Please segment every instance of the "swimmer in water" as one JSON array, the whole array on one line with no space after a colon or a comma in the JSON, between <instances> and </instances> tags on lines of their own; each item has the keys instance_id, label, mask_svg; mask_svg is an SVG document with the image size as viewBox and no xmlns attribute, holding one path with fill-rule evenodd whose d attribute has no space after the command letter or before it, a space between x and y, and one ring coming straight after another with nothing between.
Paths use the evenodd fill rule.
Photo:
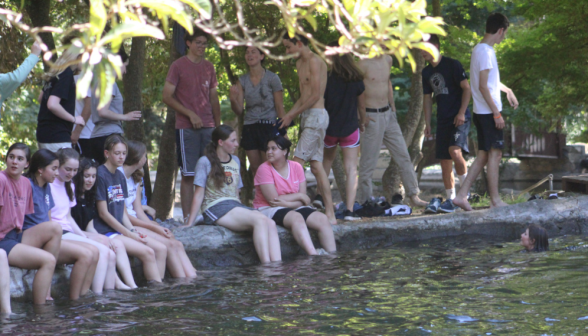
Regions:
<instances>
[{"instance_id":1,"label":"swimmer in water","mask_svg":"<svg viewBox=\"0 0 588 336\"><path fill-rule=\"evenodd\" d=\"M542 227L538 225L532 224L521 234L521 239L520 244L529 252L539 252L548 251L549 249L548 235L546 230Z\"/></svg>"}]
</instances>

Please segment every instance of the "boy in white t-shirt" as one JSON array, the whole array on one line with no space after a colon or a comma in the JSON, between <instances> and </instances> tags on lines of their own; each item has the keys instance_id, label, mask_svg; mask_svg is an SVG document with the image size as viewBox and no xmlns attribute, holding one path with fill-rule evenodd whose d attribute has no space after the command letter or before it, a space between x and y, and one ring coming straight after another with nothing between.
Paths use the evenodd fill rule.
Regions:
<instances>
[{"instance_id":1,"label":"boy in white t-shirt","mask_svg":"<svg viewBox=\"0 0 588 336\"><path fill-rule=\"evenodd\" d=\"M471 59L470 70L471 90L474 103L473 113L474 111L473 121L476 127L478 135L478 150L476 158L473 164L470 168L469 173L453 202L457 206L467 211L473 210L467 200L467 195L471 186L481 171L487 166L488 191L491 198L491 207L498 207L507 205L501 200L498 190L499 169L504 143L503 129L506 124L501 114L502 106L500 91L504 91L510 104L515 110L518 106L518 102L512 90L500 82L500 75L495 53L493 46L502 42L505 38L509 23L507 17L499 13L493 13L488 18L486 24L486 32L481 42L473 48Z\"/></svg>"}]
</instances>

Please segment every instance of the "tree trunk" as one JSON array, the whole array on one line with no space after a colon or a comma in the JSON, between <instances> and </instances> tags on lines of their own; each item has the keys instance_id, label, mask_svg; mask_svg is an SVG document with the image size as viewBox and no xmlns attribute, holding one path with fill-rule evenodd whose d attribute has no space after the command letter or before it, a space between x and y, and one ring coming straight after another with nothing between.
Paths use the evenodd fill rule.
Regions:
<instances>
[{"instance_id":1,"label":"tree trunk","mask_svg":"<svg viewBox=\"0 0 588 336\"><path fill-rule=\"evenodd\" d=\"M433 0L432 3L433 10L432 11L432 15L436 17L440 17L441 15L441 7L440 0Z\"/></svg>"},{"instance_id":2,"label":"tree trunk","mask_svg":"<svg viewBox=\"0 0 588 336\"><path fill-rule=\"evenodd\" d=\"M29 0L25 2L25 10L30 19L33 26L35 27L52 26L51 20L49 15L51 7L51 0ZM45 33L40 33L39 35L49 50L55 50L55 42L52 33L47 32ZM43 63L45 71L48 71L50 67L47 63ZM54 53L52 57L52 61L56 61L58 56Z\"/></svg>"},{"instance_id":3,"label":"tree trunk","mask_svg":"<svg viewBox=\"0 0 588 336\"><path fill-rule=\"evenodd\" d=\"M404 139L409 149L414 166L416 167L421 158L417 157L422 155L421 150L423 136L424 132L423 107L422 78L422 72L425 62L419 50L413 49L411 52L417 64L416 71L412 74L410 92L411 99L405 122L401 127ZM382 180L384 195L389 201L394 194L403 194L403 188L400 186L401 180L398 167L392 156L389 165L384 173Z\"/></svg>"},{"instance_id":4,"label":"tree trunk","mask_svg":"<svg viewBox=\"0 0 588 336\"><path fill-rule=\"evenodd\" d=\"M124 90L124 100L123 105L125 112L143 110L142 97L142 90L144 75L146 48L146 37L136 37L132 39L131 53L129 59L129 63L126 74L123 78ZM129 139L144 142L144 117L137 121L128 121L124 123L125 136ZM151 199L152 191L151 181L149 177L149 163L148 159L143 168L144 172L144 189L148 203Z\"/></svg>"},{"instance_id":5,"label":"tree trunk","mask_svg":"<svg viewBox=\"0 0 588 336\"><path fill-rule=\"evenodd\" d=\"M175 123L175 111L168 107L166 118L161 138L159 149L158 165L155 185L153 190L153 194L158 196L151 198L150 205L156 210L157 218L162 220L172 216L172 212L175 200L175 184L178 170L176 154ZM171 43L170 56L169 65L181 56L176 50L174 43ZM173 25L174 41L178 33L177 25Z\"/></svg>"}]
</instances>

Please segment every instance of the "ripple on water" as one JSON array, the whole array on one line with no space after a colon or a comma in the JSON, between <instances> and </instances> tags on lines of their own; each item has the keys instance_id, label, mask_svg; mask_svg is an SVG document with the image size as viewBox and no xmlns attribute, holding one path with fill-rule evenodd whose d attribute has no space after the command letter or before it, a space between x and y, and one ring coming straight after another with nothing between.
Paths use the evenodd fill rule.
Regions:
<instances>
[{"instance_id":1,"label":"ripple on water","mask_svg":"<svg viewBox=\"0 0 588 336\"><path fill-rule=\"evenodd\" d=\"M88 298L72 303L64 298L57 298L54 304L33 309L29 303L13 302L13 311L26 313L24 320L2 321L2 332L9 334L106 334L117 333L159 335L209 334L214 335L296 335L300 334L401 335L542 334L581 334L585 331L588 291L585 285L588 249L578 248L555 251L559 248L581 247L587 243L578 237L563 237L551 242L552 252L535 254L521 253L518 243L504 243L485 237L455 237L395 245L384 249L349 251L326 257L301 258L267 266L235 267L200 271L198 279L191 281L167 281L163 284L128 292L111 292L101 297Z\"/></svg>"}]
</instances>

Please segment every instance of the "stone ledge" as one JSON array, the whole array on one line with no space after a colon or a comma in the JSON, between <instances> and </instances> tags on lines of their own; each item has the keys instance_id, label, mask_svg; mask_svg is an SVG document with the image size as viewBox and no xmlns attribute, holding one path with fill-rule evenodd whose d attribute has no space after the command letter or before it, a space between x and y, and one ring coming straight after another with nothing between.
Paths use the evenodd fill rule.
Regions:
<instances>
[{"instance_id":1,"label":"stone ledge","mask_svg":"<svg viewBox=\"0 0 588 336\"><path fill-rule=\"evenodd\" d=\"M551 237L567 234L582 234L588 231L588 196L572 198L553 200L540 200L513 205L504 208L481 210L470 212L460 212L452 214L396 217L381 217L360 222L339 224L333 228L339 250L363 249L390 245L396 242L411 241L467 234L477 234L497 236L505 240L516 240L528 224L535 223L545 227ZM186 229L178 229L174 231L176 238L183 242L190 257L198 269L220 266L254 264L258 262L250 233L235 233L219 226L197 226ZM304 253L294 240L290 233L281 227L278 227L282 250L283 259L289 259ZM316 234L312 233L315 246L319 246Z\"/></svg>"},{"instance_id":2,"label":"stone ledge","mask_svg":"<svg viewBox=\"0 0 588 336\"><path fill-rule=\"evenodd\" d=\"M499 237L507 241L517 240L527 225L533 223L547 228L550 238L568 234L578 235L588 233L588 196L555 200L538 200L496 209L481 210L470 212L460 212L452 214L397 217L381 217L356 223L347 223L334 226L334 232L339 251L390 246L394 243L468 234L478 234ZM250 233L236 233L219 226L196 226L188 229L176 229L174 233L177 239L182 241L197 270L221 266L251 265L259 262L255 251ZM11 267L11 297L32 299L31 289L35 271L27 271ZM283 259L287 260L304 253L287 230L278 226ZM53 280L53 294L67 295L71 266L56 270ZM134 259L134 272L138 281L142 278L140 263ZM316 234L311 232L315 246L319 246Z\"/></svg>"}]
</instances>

